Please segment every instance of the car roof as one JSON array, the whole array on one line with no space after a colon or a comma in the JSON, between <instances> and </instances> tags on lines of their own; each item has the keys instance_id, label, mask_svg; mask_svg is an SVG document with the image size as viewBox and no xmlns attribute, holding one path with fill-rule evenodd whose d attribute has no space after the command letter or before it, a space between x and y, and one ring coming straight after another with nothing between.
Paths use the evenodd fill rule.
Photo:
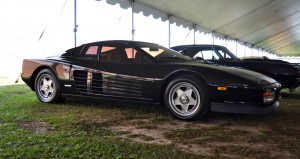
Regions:
<instances>
[{"instance_id":1,"label":"car roof","mask_svg":"<svg viewBox=\"0 0 300 159\"><path fill-rule=\"evenodd\" d=\"M191 44L187 45L180 45L171 47L171 48L186 47L220 47L224 48L224 46L219 45L205 44Z\"/></svg>"},{"instance_id":2,"label":"car roof","mask_svg":"<svg viewBox=\"0 0 300 159\"><path fill-rule=\"evenodd\" d=\"M87 43L81 45L73 48L71 48L65 51L66 53L62 54L65 56L79 56L83 48L87 45L91 45L101 43L123 43L128 44L141 43L145 43L158 45L158 44L147 42L140 41L124 40L107 40L103 41L99 41Z\"/></svg>"}]
</instances>

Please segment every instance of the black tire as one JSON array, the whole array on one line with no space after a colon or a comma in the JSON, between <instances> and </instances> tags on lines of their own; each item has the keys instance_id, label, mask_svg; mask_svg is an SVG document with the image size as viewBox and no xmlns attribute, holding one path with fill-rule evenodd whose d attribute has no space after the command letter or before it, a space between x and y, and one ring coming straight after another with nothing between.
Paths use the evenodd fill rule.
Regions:
<instances>
[{"instance_id":1,"label":"black tire","mask_svg":"<svg viewBox=\"0 0 300 159\"><path fill-rule=\"evenodd\" d=\"M60 85L57 78L56 77L53 72L49 69L42 69L37 75L35 81L35 91L38 98L41 102L48 103L55 103L63 101L63 100L61 97L61 92Z\"/></svg>"},{"instance_id":2,"label":"black tire","mask_svg":"<svg viewBox=\"0 0 300 159\"><path fill-rule=\"evenodd\" d=\"M184 120L192 120L192 119L205 117L208 113L210 109L210 101L206 85L204 84L202 80L194 76L190 75L180 76L171 80L166 89L164 95L164 103L173 116L179 119Z\"/></svg>"}]
</instances>

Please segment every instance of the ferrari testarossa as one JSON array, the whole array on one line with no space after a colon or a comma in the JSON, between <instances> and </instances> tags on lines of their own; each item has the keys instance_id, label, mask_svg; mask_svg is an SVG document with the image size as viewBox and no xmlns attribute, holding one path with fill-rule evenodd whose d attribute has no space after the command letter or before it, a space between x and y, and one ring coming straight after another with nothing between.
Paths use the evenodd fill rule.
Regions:
<instances>
[{"instance_id":1,"label":"ferrari testarossa","mask_svg":"<svg viewBox=\"0 0 300 159\"><path fill-rule=\"evenodd\" d=\"M225 47L217 45L183 45L177 46L172 47L172 49L195 59L201 59L207 61L208 63L229 66L238 67L258 72L268 76L274 79L279 82L282 86L282 88L289 88L291 92L295 91L299 85L300 77L300 69L294 66L290 63L280 60L275 60L269 59L265 57L261 58L255 58L251 57L241 59L237 57L232 53Z\"/></svg>"},{"instance_id":2,"label":"ferrari testarossa","mask_svg":"<svg viewBox=\"0 0 300 159\"><path fill-rule=\"evenodd\" d=\"M193 119L197 117L202 117L211 111L253 114L264 114L272 111L279 107L279 101L281 85L273 79L261 74L247 70L230 67L218 66L202 63L191 58L169 49L156 44L141 42L115 40L117 41L104 41L85 44L68 50L59 56L42 59L24 59L21 76L23 80L36 94L39 100L43 102L50 103L58 102L67 97L90 97L100 99L109 99L126 100L153 103L162 103L166 106L173 116L185 120Z\"/></svg>"}]
</instances>

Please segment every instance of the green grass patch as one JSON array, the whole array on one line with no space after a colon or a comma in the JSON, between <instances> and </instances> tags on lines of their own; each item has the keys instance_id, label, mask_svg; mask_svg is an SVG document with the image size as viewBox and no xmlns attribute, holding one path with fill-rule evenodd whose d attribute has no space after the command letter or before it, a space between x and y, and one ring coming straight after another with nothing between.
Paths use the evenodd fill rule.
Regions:
<instances>
[{"instance_id":1,"label":"green grass patch","mask_svg":"<svg viewBox=\"0 0 300 159\"><path fill-rule=\"evenodd\" d=\"M59 104L49 104L41 103L36 97L34 92L24 85L0 86L0 158L152 158L198 158L199 156L180 151L170 146L166 145L143 144L133 143L119 136L129 133L127 132L113 132L107 129L107 123L117 123L121 120L142 119L155 119L159 116L163 116L167 113L163 109L159 107L132 105L125 107L118 105L98 102L74 101L69 101ZM43 129L43 131L38 131L35 129ZM146 140L151 140L149 136Z\"/></svg>"},{"instance_id":2,"label":"green grass patch","mask_svg":"<svg viewBox=\"0 0 300 159\"><path fill-rule=\"evenodd\" d=\"M152 137L141 134L132 134L127 137L132 138L139 138L144 140L145 141L150 141L154 140Z\"/></svg>"},{"instance_id":3,"label":"green grass patch","mask_svg":"<svg viewBox=\"0 0 300 159\"><path fill-rule=\"evenodd\" d=\"M217 113L211 113L208 118L190 122L178 121L171 116L166 109L158 105L139 104L111 101L95 101L88 99L68 99L64 103L56 104L46 104L39 101L34 92L24 85L9 85L0 87L0 158L273 158L295 158L300 155L300 130L299 126L300 120L300 92L290 93L283 91L279 110L268 115L248 115ZM161 144L146 144L151 142Z\"/></svg>"}]
</instances>

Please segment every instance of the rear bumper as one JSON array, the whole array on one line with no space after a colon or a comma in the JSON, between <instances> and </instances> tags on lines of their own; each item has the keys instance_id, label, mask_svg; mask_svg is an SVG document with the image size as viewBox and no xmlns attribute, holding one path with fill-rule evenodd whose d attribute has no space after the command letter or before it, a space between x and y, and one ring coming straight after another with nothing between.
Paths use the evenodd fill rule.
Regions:
<instances>
[{"instance_id":1,"label":"rear bumper","mask_svg":"<svg viewBox=\"0 0 300 159\"><path fill-rule=\"evenodd\" d=\"M211 107L211 111L216 112L224 112L231 113L248 114L267 114L279 108L279 101L275 101L273 104L267 105L258 105L244 104L240 104L222 103L212 103Z\"/></svg>"},{"instance_id":2,"label":"rear bumper","mask_svg":"<svg viewBox=\"0 0 300 159\"><path fill-rule=\"evenodd\" d=\"M21 74L21 78L34 92L34 87L31 81L31 77L26 77Z\"/></svg>"}]
</instances>

